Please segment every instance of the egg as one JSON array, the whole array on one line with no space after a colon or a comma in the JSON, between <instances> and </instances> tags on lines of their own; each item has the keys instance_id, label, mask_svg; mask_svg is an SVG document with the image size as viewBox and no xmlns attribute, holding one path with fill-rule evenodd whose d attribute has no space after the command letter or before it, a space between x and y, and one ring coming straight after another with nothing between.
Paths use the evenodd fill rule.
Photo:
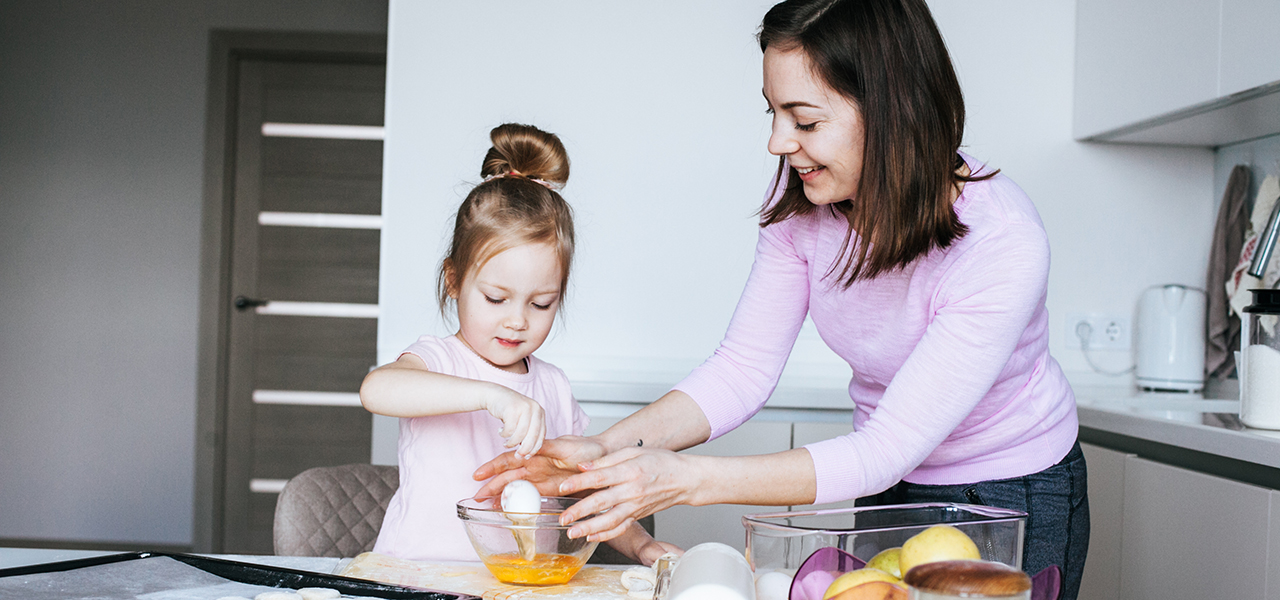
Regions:
<instances>
[{"instance_id":1,"label":"egg","mask_svg":"<svg viewBox=\"0 0 1280 600\"><path fill-rule=\"evenodd\" d=\"M524 480L514 480L506 485L502 492L500 502L501 507L504 512L519 513L541 513L541 498L539 492L533 484Z\"/></svg>"},{"instance_id":2,"label":"egg","mask_svg":"<svg viewBox=\"0 0 1280 600\"><path fill-rule=\"evenodd\" d=\"M756 592L757 600L788 600L792 583L792 577L780 571L769 571L759 576L756 582Z\"/></svg>"},{"instance_id":3,"label":"egg","mask_svg":"<svg viewBox=\"0 0 1280 600\"><path fill-rule=\"evenodd\" d=\"M504 487L500 500L501 508L513 525L522 527L512 529L512 533L516 542L519 553L525 560L533 560L536 556L536 532L530 529L523 528L534 525L536 518L534 514L525 515L512 513L541 513L541 498L539 492L533 484L524 480L514 480Z\"/></svg>"}]
</instances>

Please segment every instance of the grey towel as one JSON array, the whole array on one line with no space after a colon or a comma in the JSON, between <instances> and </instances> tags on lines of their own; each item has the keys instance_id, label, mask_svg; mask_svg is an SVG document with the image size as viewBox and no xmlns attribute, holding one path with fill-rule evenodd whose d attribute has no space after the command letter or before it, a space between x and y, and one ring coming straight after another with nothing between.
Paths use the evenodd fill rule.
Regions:
<instances>
[{"instance_id":1,"label":"grey towel","mask_svg":"<svg viewBox=\"0 0 1280 600\"><path fill-rule=\"evenodd\" d=\"M1207 378L1225 379L1235 374L1236 368L1233 351L1239 348L1241 330L1240 319L1231 312L1225 286L1238 262L1249 221L1246 198L1251 184L1251 169L1245 165L1237 165L1231 172L1216 221L1210 255L1205 289L1207 294L1205 361L1205 374Z\"/></svg>"}]
</instances>

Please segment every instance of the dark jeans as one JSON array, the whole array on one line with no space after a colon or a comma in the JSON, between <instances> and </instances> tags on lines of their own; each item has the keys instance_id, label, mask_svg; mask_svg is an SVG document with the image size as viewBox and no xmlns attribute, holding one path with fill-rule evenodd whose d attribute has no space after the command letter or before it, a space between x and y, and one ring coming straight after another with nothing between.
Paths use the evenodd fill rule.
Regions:
<instances>
[{"instance_id":1,"label":"dark jeans","mask_svg":"<svg viewBox=\"0 0 1280 600\"><path fill-rule=\"evenodd\" d=\"M1021 477L959 485L921 485L903 482L877 495L859 499L857 505L876 505L933 502L951 502L986 505L1027 512L1023 562L1023 570L1031 576L1055 563L1063 570L1061 600L1076 600L1087 551L1090 531L1085 460L1078 442L1059 463L1040 472Z\"/></svg>"}]
</instances>

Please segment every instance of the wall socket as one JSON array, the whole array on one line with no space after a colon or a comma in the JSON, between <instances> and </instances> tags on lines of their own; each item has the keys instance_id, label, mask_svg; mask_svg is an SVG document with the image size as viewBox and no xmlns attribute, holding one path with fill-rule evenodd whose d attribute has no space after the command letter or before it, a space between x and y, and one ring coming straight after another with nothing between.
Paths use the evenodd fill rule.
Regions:
<instances>
[{"instance_id":1,"label":"wall socket","mask_svg":"<svg viewBox=\"0 0 1280 600\"><path fill-rule=\"evenodd\" d=\"M1065 324L1065 335L1066 347L1070 349L1082 349L1081 340L1078 333L1078 328L1083 324L1088 324L1090 331L1090 335L1088 339L1090 350L1126 350L1130 348L1132 334L1129 317L1099 313L1073 313L1068 315Z\"/></svg>"}]
</instances>

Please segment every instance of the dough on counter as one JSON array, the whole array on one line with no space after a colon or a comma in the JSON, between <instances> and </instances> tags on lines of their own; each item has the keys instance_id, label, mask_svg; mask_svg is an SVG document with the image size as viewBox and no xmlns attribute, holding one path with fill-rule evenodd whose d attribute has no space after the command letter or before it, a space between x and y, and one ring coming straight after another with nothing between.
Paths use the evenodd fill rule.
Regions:
<instances>
[{"instance_id":1,"label":"dough on counter","mask_svg":"<svg viewBox=\"0 0 1280 600\"><path fill-rule=\"evenodd\" d=\"M648 567L633 567L622 572L620 576L620 582L628 592L628 598L639 600L652 598L655 590L656 582L656 574L655 569Z\"/></svg>"},{"instance_id":2,"label":"dough on counter","mask_svg":"<svg viewBox=\"0 0 1280 600\"><path fill-rule=\"evenodd\" d=\"M338 590L329 588L311 587L299 589L297 592L304 600L328 600L340 598L341 594Z\"/></svg>"},{"instance_id":3,"label":"dough on counter","mask_svg":"<svg viewBox=\"0 0 1280 600\"><path fill-rule=\"evenodd\" d=\"M254 600L304 600L300 594L290 591L275 591L271 592L266 592L259 594L254 597Z\"/></svg>"}]
</instances>

